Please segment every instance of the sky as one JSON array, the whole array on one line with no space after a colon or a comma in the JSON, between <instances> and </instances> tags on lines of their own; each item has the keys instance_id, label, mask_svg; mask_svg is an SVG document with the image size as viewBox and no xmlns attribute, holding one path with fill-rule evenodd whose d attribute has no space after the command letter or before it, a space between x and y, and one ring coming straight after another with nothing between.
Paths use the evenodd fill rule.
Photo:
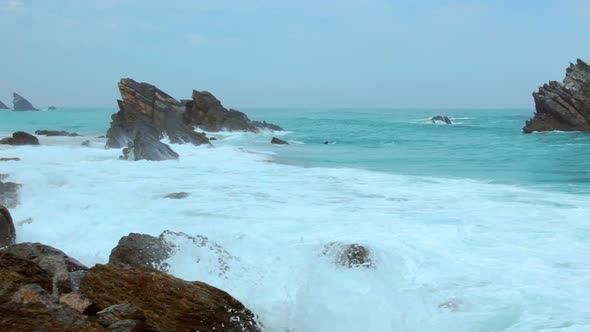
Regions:
<instances>
[{"instance_id":1,"label":"sky","mask_svg":"<svg viewBox=\"0 0 590 332\"><path fill-rule=\"evenodd\" d=\"M562 79L568 64L580 58L590 61L590 1L586 0L301 0L174 0L0 0L0 99L11 106L13 92L21 93L37 107L116 107L118 80L125 77L152 83L178 99L190 98L192 89L211 91L229 108L280 107L479 108L533 108L531 93L546 81Z\"/></svg>"}]
</instances>

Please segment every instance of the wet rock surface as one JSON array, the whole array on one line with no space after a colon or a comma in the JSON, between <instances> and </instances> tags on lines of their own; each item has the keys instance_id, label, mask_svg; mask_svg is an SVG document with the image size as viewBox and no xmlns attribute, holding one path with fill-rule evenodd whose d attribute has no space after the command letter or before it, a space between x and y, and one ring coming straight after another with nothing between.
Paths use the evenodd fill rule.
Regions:
<instances>
[{"instance_id":1,"label":"wet rock surface","mask_svg":"<svg viewBox=\"0 0 590 332\"><path fill-rule=\"evenodd\" d=\"M16 239L16 233L12 217L8 209L4 206L0 204L0 248L13 245Z\"/></svg>"},{"instance_id":2,"label":"wet rock surface","mask_svg":"<svg viewBox=\"0 0 590 332\"><path fill-rule=\"evenodd\" d=\"M432 116L431 121L432 123L441 122L445 123L446 124L452 124L452 122L449 117L441 115L438 115L433 117Z\"/></svg>"},{"instance_id":3,"label":"wet rock surface","mask_svg":"<svg viewBox=\"0 0 590 332\"><path fill-rule=\"evenodd\" d=\"M168 145L160 141L156 129L150 126L141 126L142 129L137 131L136 136L132 143L129 143L127 148L123 148L123 154L122 159L137 161L142 160L158 161L167 160L175 160L179 158L179 155Z\"/></svg>"},{"instance_id":4,"label":"wet rock surface","mask_svg":"<svg viewBox=\"0 0 590 332\"><path fill-rule=\"evenodd\" d=\"M12 137L8 137L6 138L0 139L0 144L15 145L39 145L39 143L38 139L34 136L25 132L20 131L12 134Z\"/></svg>"},{"instance_id":5,"label":"wet rock surface","mask_svg":"<svg viewBox=\"0 0 590 332\"><path fill-rule=\"evenodd\" d=\"M62 131L52 130L38 130L34 132L36 135L53 136L60 136L73 137L82 136L79 134L70 132L61 130Z\"/></svg>"},{"instance_id":6,"label":"wet rock surface","mask_svg":"<svg viewBox=\"0 0 590 332\"><path fill-rule=\"evenodd\" d=\"M282 145L286 145L290 144L288 142L278 138L274 137L272 138L270 143L273 144Z\"/></svg>"},{"instance_id":7,"label":"wet rock surface","mask_svg":"<svg viewBox=\"0 0 590 332\"><path fill-rule=\"evenodd\" d=\"M4 206L8 208L12 208L16 207L19 203L18 191L21 185L16 183L10 182L2 182L0 179L0 205Z\"/></svg>"},{"instance_id":8,"label":"wet rock surface","mask_svg":"<svg viewBox=\"0 0 590 332\"><path fill-rule=\"evenodd\" d=\"M365 268L372 268L376 267L375 263L374 256L370 249L365 246L358 244L349 244L336 242L332 242L323 247L322 254L331 258L334 264L350 268L364 267Z\"/></svg>"}]
</instances>

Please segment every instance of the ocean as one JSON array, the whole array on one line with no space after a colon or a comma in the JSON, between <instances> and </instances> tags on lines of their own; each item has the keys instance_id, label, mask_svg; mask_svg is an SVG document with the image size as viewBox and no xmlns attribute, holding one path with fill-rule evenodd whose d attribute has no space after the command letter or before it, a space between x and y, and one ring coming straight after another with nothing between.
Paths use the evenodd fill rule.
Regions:
<instances>
[{"instance_id":1,"label":"ocean","mask_svg":"<svg viewBox=\"0 0 590 332\"><path fill-rule=\"evenodd\" d=\"M81 133L82 137L39 137L42 146L0 146L0 157L20 157L21 161L0 163L0 172L9 174L7 181L22 183L20 205L10 211L17 225L17 242L37 241L59 248L87 265L107 262L110 252L121 237L131 232L159 235L164 229L207 237L231 253L228 272L219 274L215 257L182 243L180 252L168 261L173 274L183 279L203 281L227 291L253 311L269 332L377 331L590 331L590 220L590 133L569 132L522 134L521 129L534 110L405 109L243 109L251 118L279 124L287 131L274 133L212 133L214 147L173 145L181 160L156 162L119 160L120 150L104 150L104 136L115 109L62 109L53 111L29 112L0 111L0 138L20 129L31 133L39 129L66 130ZM362 244L371 250L375 268L337 266L323 254L323 247L333 242ZM433 124L428 118L438 114L448 115L455 124ZM181 200L163 199L164 194L181 191L192 194ZM287 146L269 144L273 135L290 142ZM80 146L83 140L91 140L90 148Z\"/></svg>"}]
</instances>

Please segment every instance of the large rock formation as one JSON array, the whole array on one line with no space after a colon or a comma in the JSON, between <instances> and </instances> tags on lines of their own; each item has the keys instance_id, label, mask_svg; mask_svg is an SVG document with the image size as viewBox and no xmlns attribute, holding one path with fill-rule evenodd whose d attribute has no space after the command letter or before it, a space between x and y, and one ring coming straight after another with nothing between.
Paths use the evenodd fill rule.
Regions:
<instances>
[{"instance_id":1,"label":"large rock formation","mask_svg":"<svg viewBox=\"0 0 590 332\"><path fill-rule=\"evenodd\" d=\"M39 143L38 139L34 136L25 132L20 131L18 132L13 133L12 137L11 137L0 139L0 144L15 145L39 145Z\"/></svg>"},{"instance_id":2,"label":"large rock formation","mask_svg":"<svg viewBox=\"0 0 590 332\"><path fill-rule=\"evenodd\" d=\"M9 107L1 101L0 102L0 109L9 109Z\"/></svg>"},{"instance_id":3,"label":"large rock formation","mask_svg":"<svg viewBox=\"0 0 590 332\"><path fill-rule=\"evenodd\" d=\"M0 204L0 248L15 244L16 234L12 218L10 213L7 208Z\"/></svg>"},{"instance_id":4,"label":"large rock formation","mask_svg":"<svg viewBox=\"0 0 590 332\"><path fill-rule=\"evenodd\" d=\"M256 322L253 314L240 302L225 292L202 282L188 282L156 270L110 265L97 265L90 269L82 281L81 288L82 295L92 301L101 309L118 304L128 303L142 310L145 315L147 324L160 331L214 331L257 332L261 330Z\"/></svg>"},{"instance_id":5,"label":"large rock formation","mask_svg":"<svg viewBox=\"0 0 590 332\"><path fill-rule=\"evenodd\" d=\"M13 93L13 110L16 111L38 111L38 109L33 106L28 100L16 93Z\"/></svg>"},{"instance_id":6,"label":"large rock formation","mask_svg":"<svg viewBox=\"0 0 590 332\"><path fill-rule=\"evenodd\" d=\"M550 131L554 130L569 131L590 131L590 65L582 60L578 59L576 64L570 64L566 71L566 75L563 82L551 81L539 88L538 92L533 93L536 110L534 117L527 121L523 130L526 134L535 131Z\"/></svg>"},{"instance_id":7,"label":"large rock formation","mask_svg":"<svg viewBox=\"0 0 590 332\"><path fill-rule=\"evenodd\" d=\"M120 148L125 147L136 139L138 131L151 127L155 129L158 140L167 135L173 144L190 143L197 145L210 143L204 134L195 132L192 128L184 122L184 107L180 102L156 87L147 83L139 83L131 79L122 79L119 83L119 89L123 100L118 101L120 111L112 116L111 126L106 135L108 139L106 146L110 148Z\"/></svg>"},{"instance_id":8,"label":"large rock formation","mask_svg":"<svg viewBox=\"0 0 590 332\"><path fill-rule=\"evenodd\" d=\"M136 161L141 160L159 161L179 158L178 154L170 148L170 146L160 141L160 135L157 130L157 129L149 125L142 123L135 126L137 128L136 137L132 142L128 143L128 147L123 149L123 155L120 159L132 160Z\"/></svg>"}]
</instances>

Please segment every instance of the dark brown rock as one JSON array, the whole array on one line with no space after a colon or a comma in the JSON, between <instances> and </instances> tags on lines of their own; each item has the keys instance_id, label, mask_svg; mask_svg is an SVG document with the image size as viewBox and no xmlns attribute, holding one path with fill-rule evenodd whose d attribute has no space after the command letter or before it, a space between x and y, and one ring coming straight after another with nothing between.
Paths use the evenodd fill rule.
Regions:
<instances>
[{"instance_id":1,"label":"dark brown rock","mask_svg":"<svg viewBox=\"0 0 590 332\"><path fill-rule=\"evenodd\" d=\"M0 251L0 303L9 301L13 294L22 286L29 284L38 284L43 288L50 291L52 290L52 285L51 276L37 264L29 260L21 258L9 252Z\"/></svg>"},{"instance_id":2,"label":"dark brown rock","mask_svg":"<svg viewBox=\"0 0 590 332\"><path fill-rule=\"evenodd\" d=\"M101 325L106 326L110 326L116 322L120 320L127 320L146 321L146 317L144 313L141 309L134 305L129 303L113 305L97 313L98 320Z\"/></svg>"},{"instance_id":3,"label":"dark brown rock","mask_svg":"<svg viewBox=\"0 0 590 332\"><path fill-rule=\"evenodd\" d=\"M253 314L241 303L222 290L200 282L188 282L156 270L109 265L97 265L89 270L82 282L81 293L102 308L107 308L113 305L123 303L130 303L142 309L146 317L146 323L161 331L218 331L239 332L260 331Z\"/></svg>"},{"instance_id":4,"label":"dark brown rock","mask_svg":"<svg viewBox=\"0 0 590 332\"><path fill-rule=\"evenodd\" d=\"M431 118L432 123L436 123L438 121L443 122L447 124L452 124L452 121L446 116L440 115L438 115Z\"/></svg>"},{"instance_id":5,"label":"dark brown rock","mask_svg":"<svg viewBox=\"0 0 590 332\"><path fill-rule=\"evenodd\" d=\"M191 195L189 194L191 193L183 192L178 192L174 193L171 193L164 196L164 198L175 199L183 199Z\"/></svg>"},{"instance_id":6,"label":"dark brown rock","mask_svg":"<svg viewBox=\"0 0 590 332\"><path fill-rule=\"evenodd\" d=\"M22 186L16 183L10 182L4 182L0 181L0 204L8 208L12 208L16 207L19 203L18 196L18 189Z\"/></svg>"},{"instance_id":7,"label":"dark brown rock","mask_svg":"<svg viewBox=\"0 0 590 332\"><path fill-rule=\"evenodd\" d=\"M126 319L126 320L117 321L108 327L108 332L143 332L152 331L157 332L159 331L147 326L147 324L143 321Z\"/></svg>"},{"instance_id":8,"label":"dark brown rock","mask_svg":"<svg viewBox=\"0 0 590 332\"><path fill-rule=\"evenodd\" d=\"M34 136L25 132L20 131L13 133L13 134L11 138L4 138L0 140L0 144L15 145L39 145L39 143L38 139Z\"/></svg>"},{"instance_id":9,"label":"dark brown rock","mask_svg":"<svg viewBox=\"0 0 590 332\"><path fill-rule=\"evenodd\" d=\"M59 302L66 305L72 309L82 314L87 315L92 315L97 314L98 310L95 304L91 301L80 294L80 293L73 292L69 293L59 296Z\"/></svg>"},{"instance_id":10,"label":"dark brown rock","mask_svg":"<svg viewBox=\"0 0 590 332\"><path fill-rule=\"evenodd\" d=\"M37 135L52 136L59 136L74 137L81 136L80 134L74 133L69 132L61 130L62 131L52 130L39 130L35 131L36 136Z\"/></svg>"},{"instance_id":11,"label":"dark brown rock","mask_svg":"<svg viewBox=\"0 0 590 332\"><path fill-rule=\"evenodd\" d=\"M13 245L16 239L16 234L13 221L10 213L7 208L0 204L0 248Z\"/></svg>"},{"instance_id":12,"label":"dark brown rock","mask_svg":"<svg viewBox=\"0 0 590 332\"><path fill-rule=\"evenodd\" d=\"M361 267L370 268L374 268L375 264L372 253L367 247L357 244L348 244L333 242L325 246L322 253L332 258L335 264L351 268Z\"/></svg>"},{"instance_id":13,"label":"dark brown rock","mask_svg":"<svg viewBox=\"0 0 590 332\"><path fill-rule=\"evenodd\" d=\"M0 109L9 109L9 107L1 101L0 102Z\"/></svg>"},{"instance_id":14,"label":"dark brown rock","mask_svg":"<svg viewBox=\"0 0 590 332\"><path fill-rule=\"evenodd\" d=\"M278 138L274 137L272 138L270 143L273 144L282 145L286 145L290 144L288 142Z\"/></svg>"},{"instance_id":15,"label":"dark brown rock","mask_svg":"<svg viewBox=\"0 0 590 332\"><path fill-rule=\"evenodd\" d=\"M16 111L38 111L30 102L23 97L16 93L13 93L13 110Z\"/></svg>"},{"instance_id":16,"label":"dark brown rock","mask_svg":"<svg viewBox=\"0 0 590 332\"><path fill-rule=\"evenodd\" d=\"M572 64L567 68L565 78L562 82L552 81L540 87L538 91L533 94L536 111L534 117L527 121L523 129L524 133L530 133L536 131L551 131L555 130L566 131L590 131L590 65L578 58L576 64Z\"/></svg>"}]
</instances>

